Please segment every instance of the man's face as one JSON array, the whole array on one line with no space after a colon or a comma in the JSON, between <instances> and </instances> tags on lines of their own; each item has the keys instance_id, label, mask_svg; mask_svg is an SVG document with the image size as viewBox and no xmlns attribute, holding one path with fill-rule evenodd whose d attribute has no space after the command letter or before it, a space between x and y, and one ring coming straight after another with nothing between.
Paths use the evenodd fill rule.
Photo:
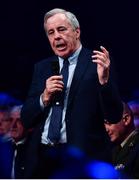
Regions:
<instances>
[{"instance_id":1,"label":"man's face","mask_svg":"<svg viewBox=\"0 0 139 180\"><path fill-rule=\"evenodd\" d=\"M63 58L65 58L69 56L71 54L79 47L80 43L80 30L79 28L75 30L73 28L64 14L60 13L58 13L48 19L47 22L44 23L44 27L46 32L51 46L55 54Z\"/></svg>"},{"instance_id":2,"label":"man's face","mask_svg":"<svg viewBox=\"0 0 139 180\"><path fill-rule=\"evenodd\" d=\"M125 134L125 129L124 122L122 121L119 122L115 124L111 124L109 123L108 122L104 124L105 126L105 128L110 138L111 142L120 142L121 141L121 137L123 137L124 132Z\"/></svg>"},{"instance_id":3,"label":"man's face","mask_svg":"<svg viewBox=\"0 0 139 180\"><path fill-rule=\"evenodd\" d=\"M23 137L24 133L24 128L21 122L20 117L20 112L16 111L11 113L11 118L13 122L13 124L11 130L11 137L17 141Z\"/></svg>"},{"instance_id":4,"label":"man's face","mask_svg":"<svg viewBox=\"0 0 139 180\"><path fill-rule=\"evenodd\" d=\"M12 125L12 121L9 117L7 113L8 112L0 112L0 135L4 135L8 133L10 130Z\"/></svg>"}]
</instances>

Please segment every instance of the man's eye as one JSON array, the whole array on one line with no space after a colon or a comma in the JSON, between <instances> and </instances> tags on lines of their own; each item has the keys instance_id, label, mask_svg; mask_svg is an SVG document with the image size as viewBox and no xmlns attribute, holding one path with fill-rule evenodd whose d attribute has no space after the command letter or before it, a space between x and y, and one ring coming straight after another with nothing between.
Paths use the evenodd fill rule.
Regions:
<instances>
[{"instance_id":1,"label":"man's eye","mask_svg":"<svg viewBox=\"0 0 139 180\"><path fill-rule=\"evenodd\" d=\"M49 32L46 34L51 35L55 32L52 31L47 31Z\"/></svg>"},{"instance_id":2,"label":"man's eye","mask_svg":"<svg viewBox=\"0 0 139 180\"><path fill-rule=\"evenodd\" d=\"M66 28L62 27L58 29L60 30L58 31L66 31Z\"/></svg>"}]
</instances>

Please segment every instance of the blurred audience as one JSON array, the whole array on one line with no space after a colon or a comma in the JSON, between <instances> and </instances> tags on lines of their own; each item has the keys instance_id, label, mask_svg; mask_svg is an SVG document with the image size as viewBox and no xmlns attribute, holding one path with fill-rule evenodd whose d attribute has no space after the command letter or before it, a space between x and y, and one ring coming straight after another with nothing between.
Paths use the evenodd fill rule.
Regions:
<instances>
[{"instance_id":1,"label":"blurred audience","mask_svg":"<svg viewBox=\"0 0 139 180\"><path fill-rule=\"evenodd\" d=\"M11 129L11 137L14 139L15 143L20 141L24 139L25 135L26 135L25 130L22 123L20 118L20 114L22 106L23 105L18 105L20 106L14 106L11 108L10 115L11 120L12 118L13 125Z\"/></svg>"},{"instance_id":2,"label":"blurred audience","mask_svg":"<svg viewBox=\"0 0 139 180\"><path fill-rule=\"evenodd\" d=\"M8 107L4 106L1 106L0 109L0 178L3 179L7 178L7 179L11 177L12 160L13 156L12 140L11 139L10 132L12 125L12 120L10 119L10 115Z\"/></svg>"},{"instance_id":3,"label":"blurred audience","mask_svg":"<svg viewBox=\"0 0 139 180\"><path fill-rule=\"evenodd\" d=\"M30 132L25 129L20 118L20 116L22 105L21 101L13 97L6 93L1 92L0 95L0 179L8 179L12 178L19 179L24 179L24 164L26 152L26 147L27 149L30 133ZM124 107L123 116L120 122L113 124L105 120L105 128L113 145L112 158L112 162L115 167L116 171L120 172L119 178L139 178L139 119L139 99L138 99L127 102L129 104L123 103ZM79 164L80 169L82 169L82 175L84 172L84 161L83 164ZM75 173L74 169L74 165L69 164L66 168L70 168ZM68 169L66 169L66 173L70 173ZM76 172L77 175L80 172Z\"/></svg>"},{"instance_id":4,"label":"blurred audience","mask_svg":"<svg viewBox=\"0 0 139 180\"><path fill-rule=\"evenodd\" d=\"M10 132L12 125L12 121L10 117L9 110L7 109L0 109L0 133L1 141L2 139L6 141L7 140L10 138Z\"/></svg>"},{"instance_id":5,"label":"blurred audience","mask_svg":"<svg viewBox=\"0 0 139 180\"><path fill-rule=\"evenodd\" d=\"M12 125L13 127L13 122L10 116L10 108L16 105L22 104L21 103L21 101L13 97L7 93L3 92L0 92L0 134L1 138L6 138L5 141L8 137L8 140L11 136L10 135L11 132L10 132Z\"/></svg>"},{"instance_id":6,"label":"blurred audience","mask_svg":"<svg viewBox=\"0 0 139 180\"><path fill-rule=\"evenodd\" d=\"M10 141L3 141L3 139L0 139L0 179L10 179L11 177L12 162L13 160L13 149L12 142Z\"/></svg>"},{"instance_id":7,"label":"blurred audience","mask_svg":"<svg viewBox=\"0 0 139 180\"><path fill-rule=\"evenodd\" d=\"M22 178L22 174L23 172L19 170L22 166L24 153L17 153L16 143L19 143L20 140L25 137L25 131L22 124L20 120L20 113L22 106L18 104L21 104L21 101L13 97L6 93L2 93L4 92L0 93L0 178L8 179L13 178ZM16 166L19 168L15 168L17 163L16 163L16 159L20 154L20 158L18 158L19 162L18 163L20 165Z\"/></svg>"},{"instance_id":8,"label":"blurred audience","mask_svg":"<svg viewBox=\"0 0 139 180\"><path fill-rule=\"evenodd\" d=\"M17 105L19 106L14 106L11 108L10 115L11 120L12 118L13 125L11 129L11 136L13 140L14 146L14 152L13 163L12 174L12 178L20 179L23 178L24 170L24 165L25 155L27 144L28 141L27 141L29 133L24 127L22 123L20 118L20 114L22 106L23 105Z\"/></svg>"},{"instance_id":9,"label":"blurred audience","mask_svg":"<svg viewBox=\"0 0 139 180\"><path fill-rule=\"evenodd\" d=\"M139 178L139 132L136 128L134 124L134 118L133 113L128 104L123 103L124 107L123 116L120 122L116 123L117 124L112 124L106 120L104 124L107 132L110 138L111 142L113 142L115 146L114 145L113 152L113 158L112 156L113 161L113 165L114 165L116 170L121 172L121 177L118 178Z\"/></svg>"}]
</instances>

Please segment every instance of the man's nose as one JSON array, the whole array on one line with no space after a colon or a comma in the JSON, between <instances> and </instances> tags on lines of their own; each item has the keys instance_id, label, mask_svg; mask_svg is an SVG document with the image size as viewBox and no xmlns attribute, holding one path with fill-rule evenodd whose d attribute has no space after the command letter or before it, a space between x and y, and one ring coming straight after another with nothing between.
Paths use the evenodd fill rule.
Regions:
<instances>
[{"instance_id":1,"label":"man's nose","mask_svg":"<svg viewBox=\"0 0 139 180\"><path fill-rule=\"evenodd\" d=\"M106 125L105 123L105 128L108 133L109 130L107 123Z\"/></svg>"},{"instance_id":2,"label":"man's nose","mask_svg":"<svg viewBox=\"0 0 139 180\"><path fill-rule=\"evenodd\" d=\"M17 123L16 122L13 124L13 128L16 128L17 127Z\"/></svg>"},{"instance_id":3,"label":"man's nose","mask_svg":"<svg viewBox=\"0 0 139 180\"><path fill-rule=\"evenodd\" d=\"M59 39L60 37L60 33L57 31L55 31L54 36L55 39Z\"/></svg>"},{"instance_id":4,"label":"man's nose","mask_svg":"<svg viewBox=\"0 0 139 180\"><path fill-rule=\"evenodd\" d=\"M17 126L17 120L15 119L13 119L12 128L16 128Z\"/></svg>"}]
</instances>

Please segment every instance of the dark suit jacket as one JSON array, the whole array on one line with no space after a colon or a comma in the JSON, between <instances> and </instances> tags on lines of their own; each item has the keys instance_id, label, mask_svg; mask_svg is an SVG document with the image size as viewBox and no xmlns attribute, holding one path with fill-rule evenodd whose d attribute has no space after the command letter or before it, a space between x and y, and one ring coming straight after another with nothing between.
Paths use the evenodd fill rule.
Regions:
<instances>
[{"instance_id":1,"label":"dark suit jacket","mask_svg":"<svg viewBox=\"0 0 139 180\"><path fill-rule=\"evenodd\" d=\"M14 156L14 171L15 179L23 179L24 177L24 171L26 159L25 156L26 158L26 150L28 147L28 143L31 131L30 133L29 131L27 135L26 133L26 138L25 136L22 140L21 139L19 144L19 140L17 144L13 144L14 147L16 151L16 156Z\"/></svg>"},{"instance_id":2,"label":"dark suit jacket","mask_svg":"<svg viewBox=\"0 0 139 180\"><path fill-rule=\"evenodd\" d=\"M2 138L4 137L0 136L0 179L10 179L11 177L12 166L13 156L14 152L12 146L12 141L10 139L8 140Z\"/></svg>"},{"instance_id":3,"label":"dark suit jacket","mask_svg":"<svg viewBox=\"0 0 139 180\"><path fill-rule=\"evenodd\" d=\"M67 137L67 144L75 146L91 154L96 158L100 157L99 152L102 153L103 149L106 142L106 135L104 127L104 118L105 118L113 122L116 122L120 120L122 116L122 104L114 84L113 83L111 77L107 85L101 86L98 80L96 64L92 62L92 51L82 48L78 60L71 86L69 96L66 115L65 119L66 123ZM41 93L42 93L45 87L46 79L53 75L51 64L52 60L57 60L59 59L55 56L44 60L35 65L34 73L33 78L28 97L23 107L21 114L22 120L26 128L34 127L34 132L33 134L29 151L28 161L32 164L36 163L37 159L35 158L30 159L31 155L35 157L37 150L38 145L41 139L41 134L43 130L44 124L50 110L50 106L46 107L44 111L41 110L39 101ZM29 170L31 173L31 168Z\"/></svg>"},{"instance_id":4,"label":"dark suit jacket","mask_svg":"<svg viewBox=\"0 0 139 180\"><path fill-rule=\"evenodd\" d=\"M120 174L121 177L119 178L126 178L139 179L139 130L135 135L130 137L126 144L125 144L123 148L121 148L118 152L117 148L118 150L117 145L113 150L113 163L118 171L122 174Z\"/></svg>"}]
</instances>

